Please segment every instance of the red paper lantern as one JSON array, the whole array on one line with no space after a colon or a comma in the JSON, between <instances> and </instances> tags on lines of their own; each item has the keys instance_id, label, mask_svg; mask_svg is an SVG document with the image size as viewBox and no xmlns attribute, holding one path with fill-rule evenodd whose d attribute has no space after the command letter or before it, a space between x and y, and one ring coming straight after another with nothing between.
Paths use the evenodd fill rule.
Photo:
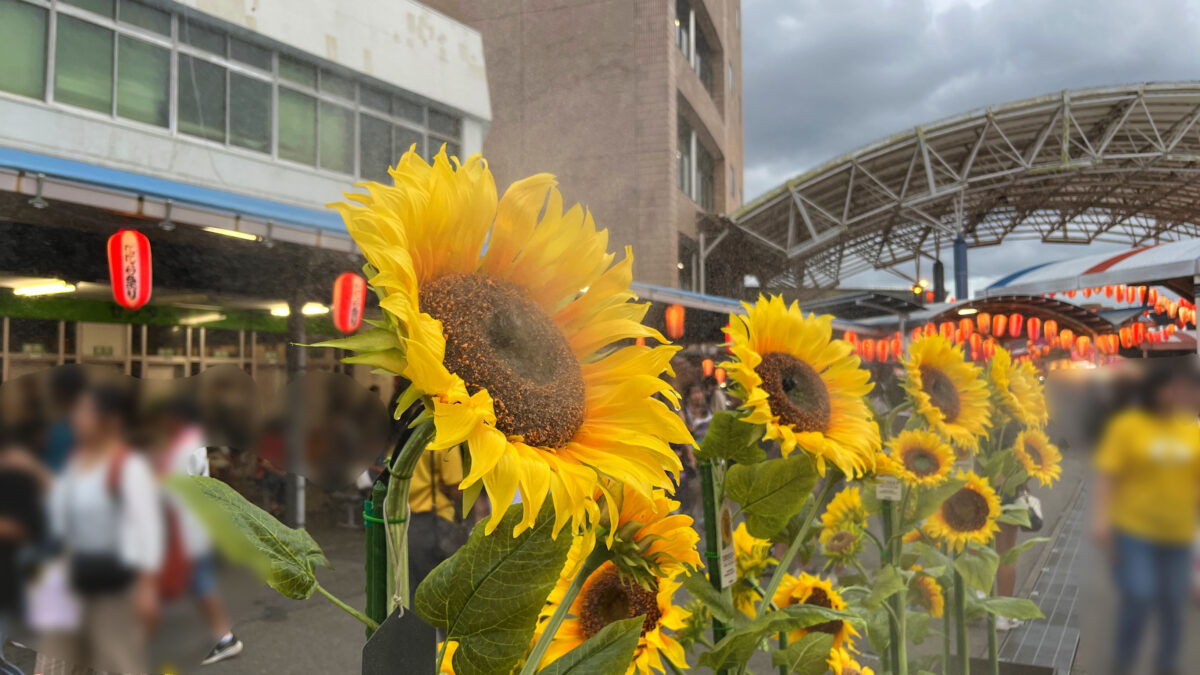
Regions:
<instances>
[{"instance_id":1,"label":"red paper lantern","mask_svg":"<svg viewBox=\"0 0 1200 675\"><path fill-rule=\"evenodd\" d=\"M727 328L723 329L724 341L725 348L727 352L732 353L732 342L733 344L732 336Z\"/></svg>"},{"instance_id":2,"label":"red paper lantern","mask_svg":"<svg viewBox=\"0 0 1200 675\"><path fill-rule=\"evenodd\" d=\"M1104 288L1105 295L1110 298L1114 297L1115 291L1115 287L1112 285L1105 285Z\"/></svg>"},{"instance_id":3,"label":"red paper lantern","mask_svg":"<svg viewBox=\"0 0 1200 675\"><path fill-rule=\"evenodd\" d=\"M367 282L360 276L349 271L338 276L333 287L332 310L332 319L335 327L344 334L349 334L357 331L362 322L366 300Z\"/></svg>"},{"instance_id":4,"label":"red paper lantern","mask_svg":"<svg viewBox=\"0 0 1200 675\"><path fill-rule=\"evenodd\" d=\"M922 327L917 327L912 330L910 337L912 341L915 342L921 339L924 335Z\"/></svg>"},{"instance_id":5,"label":"red paper lantern","mask_svg":"<svg viewBox=\"0 0 1200 675\"><path fill-rule=\"evenodd\" d=\"M1175 319L1178 313L1179 307L1178 303L1173 301L1169 301L1167 305L1167 311L1168 315L1171 319Z\"/></svg>"},{"instance_id":6,"label":"red paper lantern","mask_svg":"<svg viewBox=\"0 0 1200 675\"><path fill-rule=\"evenodd\" d=\"M925 293L925 298L926 302L933 302L935 297L935 293L931 290L927 290Z\"/></svg>"},{"instance_id":7,"label":"red paper lantern","mask_svg":"<svg viewBox=\"0 0 1200 675\"><path fill-rule=\"evenodd\" d=\"M714 361L706 358L701 362L703 374L707 377L713 375L715 366Z\"/></svg>"},{"instance_id":8,"label":"red paper lantern","mask_svg":"<svg viewBox=\"0 0 1200 675\"><path fill-rule=\"evenodd\" d=\"M893 356L897 359L902 358L903 342L898 332L897 334L893 336L891 343L891 349Z\"/></svg>"},{"instance_id":9,"label":"red paper lantern","mask_svg":"<svg viewBox=\"0 0 1200 675\"><path fill-rule=\"evenodd\" d=\"M968 337L974 333L975 329L975 322L969 318L963 318L959 320L959 326L965 337Z\"/></svg>"},{"instance_id":10,"label":"red paper lantern","mask_svg":"<svg viewBox=\"0 0 1200 675\"><path fill-rule=\"evenodd\" d=\"M990 335L992 326L992 318L990 314L986 312L979 312L976 317L977 327L979 332L985 335Z\"/></svg>"},{"instance_id":11,"label":"red paper lantern","mask_svg":"<svg viewBox=\"0 0 1200 675\"><path fill-rule=\"evenodd\" d=\"M1139 322L1133 324L1133 341L1135 345L1140 345L1144 343L1146 338L1146 324Z\"/></svg>"},{"instance_id":12,"label":"red paper lantern","mask_svg":"<svg viewBox=\"0 0 1200 675\"><path fill-rule=\"evenodd\" d=\"M864 338L859 341L858 345L860 357L865 361L873 361L875 357L875 340L870 338Z\"/></svg>"},{"instance_id":13,"label":"red paper lantern","mask_svg":"<svg viewBox=\"0 0 1200 675\"><path fill-rule=\"evenodd\" d=\"M640 347L642 347L646 346L646 341L644 337L639 337L635 339L635 344Z\"/></svg>"},{"instance_id":14,"label":"red paper lantern","mask_svg":"<svg viewBox=\"0 0 1200 675\"><path fill-rule=\"evenodd\" d=\"M1119 329L1119 338L1121 347L1128 349L1133 346L1133 332L1131 326L1124 326Z\"/></svg>"},{"instance_id":15,"label":"red paper lantern","mask_svg":"<svg viewBox=\"0 0 1200 675\"><path fill-rule=\"evenodd\" d=\"M1075 341L1075 350L1082 356L1087 356L1090 350L1090 339L1086 336L1078 336Z\"/></svg>"},{"instance_id":16,"label":"red paper lantern","mask_svg":"<svg viewBox=\"0 0 1200 675\"><path fill-rule=\"evenodd\" d=\"M933 336L937 334L937 327L932 323L928 323L923 328L925 336Z\"/></svg>"},{"instance_id":17,"label":"red paper lantern","mask_svg":"<svg viewBox=\"0 0 1200 675\"><path fill-rule=\"evenodd\" d=\"M994 357L996 346L996 341L992 338L988 338L983 345L983 354L986 359L990 359Z\"/></svg>"},{"instance_id":18,"label":"red paper lantern","mask_svg":"<svg viewBox=\"0 0 1200 675\"><path fill-rule=\"evenodd\" d=\"M1051 319L1045 321L1043 325L1044 333L1047 340L1054 340L1058 335L1058 325L1056 320Z\"/></svg>"},{"instance_id":19,"label":"red paper lantern","mask_svg":"<svg viewBox=\"0 0 1200 675\"><path fill-rule=\"evenodd\" d=\"M982 347L982 338L979 333L974 333L968 337L969 346L973 354L980 351Z\"/></svg>"},{"instance_id":20,"label":"red paper lantern","mask_svg":"<svg viewBox=\"0 0 1200 675\"><path fill-rule=\"evenodd\" d=\"M673 304L666 307L665 314L666 331L669 338L674 339L678 339L682 337L684 333L685 319L685 308L679 304Z\"/></svg>"},{"instance_id":21,"label":"red paper lantern","mask_svg":"<svg viewBox=\"0 0 1200 675\"><path fill-rule=\"evenodd\" d=\"M939 326L939 332L942 337L950 341L954 341L956 325L952 322L947 321L941 323Z\"/></svg>"},{"instance_id":22,"label":"red paper lantern","mask_svg":"<svg viewBox=\"0 0 1200 675\"><path fill-rule=\"evenodd\" d=\"M1138 305L1144 304L1147 292L1147 286L1137 286L1136 289L1136 301Z\"/></svg>"},{"instance_id":23,"label":"red paper lantern","mask_svg":"<svg viewBox=\"0 0 1200 675\"><path fill-rule=\"evenodd\" d=\"M857 334L854 331L848 330L844 334L843 339L851 344L855 344L858 340Z\"/></svg>"},{"instance_id":24,"label":"red paper lantern","mask_svg":"<svg viewBox=\"0 0 1200 675\"><path fill-rule=\"evenodd\" d=\"M1066 291L1066 295L1070 298L1074 298L1076 295L1077 291L1075 289L1071 289Z\"/></svg>"},{"instance_id":25,"label":"red paper lantern","mask_svg":"<svg viewBox=\"0 0 1200 675\"><path fill-rule=\"evenodd\" d=\"M151 297L152 289L152 269L150 245L146 236L137 230L120 229L109 238L107 244L107 253L112 291L115 302L129 310L136 310L145 305Z\"/></svg>"},{"instance_id":26,"label":"red paper lantern","mask_svg":"<svg viewBox=\"0 0 1200 675\"><path fill-rule=\"evenodd\" d=\"M1010 337L1016 338L1021 336L1024 320L1023 314L1018 313L1012 313L1009 318L1009 333Z\"/></svg>"},{"instance_id":27,"label":"red paper lantern","mask_svg":"<svg viewBox=\"0 0 1200 675\"><path fill-rule=\"evenodd\" d=\"M996 314L993 319L992 335L1001 339L1005 334L1007 322L1007 316L1003 314Z\"/></svg>"},{"instance_id":28,"label":"red paper lantern","mask_svg":"<svg viewBox=\"0 0 1200 675\"><path fill-rule=\"evenodd\" d=\"M1092 289L1088 288L1084 288L1086 289L1082 289L1082 294L1084 298L1089 298L1092 294Z\"/></svg>"},{"instance_id":29,"label":"red paper lantern","mask_svg":"<svg viewBox=\"0 0 1200 675\"><path fill-rule=\"evenodd\" d=\"M1146 293L1146 298L1145 305L1157 307L1158 295L1158 290L1155 288L1149 288Z\"/></svg>"},{"instance_id":30,"label":"red paper lantern","mask_svg":"<svg viewBox=\"0 0 1200 675\"><path fill-rule=\"evenodd\" d=\"M878 361L885 362L889 360L890 352L890 340L882 339L876 343L876 356Z\"/></svg>"},{"instance_id":31,"label":"red paper lantern","mask_svg":"<svg viewBox=\"0 0 1200 675\"><path fill-rule=\"evenodd\" d=\"M1124 303L1126 300L1126 286L1122 284L1117 286L1115 290L1115 298L1118 303Z\"/></svg>"},{"instance_id":32,"label":"red paper lantern","mask_svg":"<svg viewBox=\"0 0 1200 675\"><path fill-rule=\"evenodd\" d=\"M1176 332L1176 326L1173 324L1168 324L1165 328L1166 334L1169 337L1173 337Z\"/></svg>"},{"instance_id":33,"label":"red paper lantern","mask_svg":"<svg viewBox=\"0 0 1200 675\"><path fill-rule=\"evenodd\" d=\"M1037 317L1030 317L1027 322L1027 335L1030 340L1038 340L1040 337L1040 333L1042 325L1042 320Z\"/></svg>"},{"instance_id":34,"label":"red paper lantern","mask_svg":"<svg viewBox=\"0 0 1200 675\"><path fill-rule=\"evenodd\" d=\"M725 369L721 367L717 367L714 371L714 376L719 384L724 384L726 380L726 373Z\"/></svg>"}]
</instances>

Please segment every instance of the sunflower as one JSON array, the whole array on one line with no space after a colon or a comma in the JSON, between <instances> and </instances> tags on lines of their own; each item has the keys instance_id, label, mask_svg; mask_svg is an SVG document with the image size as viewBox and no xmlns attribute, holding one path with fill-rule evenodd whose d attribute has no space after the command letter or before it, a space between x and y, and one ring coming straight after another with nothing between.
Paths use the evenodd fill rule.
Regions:
<instances>
[{"instance_id":1,"label":"sunflower","mask_svg":"<svg viewBox=\"0 0 1200 675\"><path fill-rule=\"evenodd\" d=\"M663 490L655 489L649 499L627 485L620 485L608 492L614 497L608 502L610 510L615 508L620 512L615 526L610 526L609 548L612 552L614 560L623 573L648 581L653 578L670 577L688 567L697 568L702 564L696 547L700 537L693 527L693 518L688 515L672 513L680 504L668 498Z\"/></svg>"},{"instance_id":2,"label":"sunflower","mask_svg":"<svg viewBox=\"0 0 1200 675\"><path fill-rule=\"evenodd\" d=\"M748 616L755 616L759 596L756 586L769 565L778 563L771 555L771 542L755 537L748 532L745 523L740 523L734 531L732 539L736 556L737 574L737 582L731 586L734 605L740 611Z\"/></svg>"},{"instance_id":3,"label":"sunflower","mask_svg":"<svg viewBox=\"0 0 1200 675\"><path fill-rule=\"evenodd\" d=\"M656 579L647 587L622 574L612 562L606 562L594 571L585 581L570 609L570 615L564 619L539 665L539 670L581 644L614 621L646 615L634 659L625 673L647 675L653 671L665 672L663 657L679 668L688 668L683 646L664 631L682 631L691 612L673 604L673 597L683 583L676 577ZM572 575L561 578L543 610L534 638L535 643L572 581Z\"/></svg>"},{"instance_id":4,"label":"sunflower","mask_svg":"<svg viewBox=\"0 0 1200 675\"><path fill-rule=\"evenodd\" d=\"M903 535L902 540L903 544L907 545L910 544L914 544L922 540L923 534L920 527L912 530Z\"/></svg>"},{"instance_id":5,"label":"sunflower","mask_svg":"<svg viewBox=\"0 0 1200 675\"><path fill-rule=\"evenodd\" d=\"M936 487L947 480L953 468L954 452L937 434L921 430L904 430L889 442L891 464L895 467L896 475L907 484L911 486Z\"/></svg>"},{"instance_id":6,"label":"sunflower","mask_svg":"<svg viewBox=\"0 0 1200 675\"><path fill-rule=\"evenodd\" d=\"M862 551L864 535L863 528L853 525L845 525L832 528L823 527L819 536L819 540L829 565L848 564Z\"/></svg>"},{"instance_id":7,"label":"sunflower","mask_svg":"<svg viewBox=\"0 0 1200 675\"><path fill-rule=\"evenodd\" d=\"M773 598L775 606L781 608L797 604L808 604L836 610L846 610L847 605L829 581L801 572L798 578L786 573ZM835 648L846 647L853 648L851 640L859 635L850 623L840 620L834 620L789 632L789 641L798 641L810 632L821 632L833 635Z\"/></svg>"},{"instance_id":8,"label":"sunflower","mask_svg":"<svg viewBox=\"0 0 1200 675\"><path fill-rule=\"evenodd\" d=\"M936 578L923 572L923 568L919 565L915 565L911 568L915 573L910 588L910 599L914 604L923 608L928 612L931 618L941 618L944 614L945 597L943 588Z\"/></svg>"},{"instance_id":9,"label":"sunflower","mask_svg":"<svg viewBox=\"0 0 1200 675\"><path fill-rule=\"evenodd\" d=\"M949 341L939 335L924 336L910 346L908 357L904 362L906 374L904 386L913 402L915 412L921 416L932 429L962 449L972 451L978 447L979 436L985 435L990 422L989 397L986 383L980 377L980 368L964 359L962 352Z\"/></svg>"},{"instance_id":10,"label":"sunflower","mask_svg":"<svg viewBox=\"0 0 1200 675\"><path fill-rule=\"evenodd\" d=\"M944 542L957 552L961 552L968 542L986 544L991 541L998 529L996 522L1001 510L999 499L991 486L974 472L960 472L956 478L965 482L962 488L945 500L925 524L927 534Z\"/></svg>"},{"instance_id":11,"label":"sunflower","mask_svg":"<svg viewBox=\"0 0 1200 675\"><path fill-rule=\"evenodd\" d=\"M1014 444L1014 451L1017 458L1029 476L1037 478L1042 486L1048 487L1061 477L1062 471L1061 465L1062 455L1056 446L1052 444L1045 433L1037 429L1026 429L1019 433Z\"/></svg>"},{"instance_id":12,"label":"sunflower","mask_svg":"<svg viewBox=\"0 0 1200 675\"><path fill-rule=\"evenodd\" d=\"M1048 415L1043 388L1034 366L1030 362L1015 363L1008 351L998 347L991 361L989 376L1004 409L1014 418L1027 428L1041 428L1048 422Z\"/></svg>"},{"instance_id":13,"label":"sunflower","mask_svg":"<svg viewBox=\"0 0 1200 675\"><path fill-rule=\"evenodd\" d=\"M590 214L577 205L565 210L553 177L543 173L515 182L500 199L487 164L478 154L453 165L442 149L430 165L410 149L390 172L395 185L365 182L366 193L346 194L353 203L334 204L369 262L370 282L385 313L376 330L324 344L360 352L345 362L372 365L412 381L396 412L423 398L436 428L431 450L466 444L471 470L459 486L464 490L481 482L493 504L510 505L519 489L525 512L517 533L531 526L548 494L555 508L554 534L570 521L579 530L597 510L593 499L598 475L612 477L648 495L652 487L668 487L681 466L669 443L693 443L682 421L667 405L678 403L678 395L662 377L676 348L662 344L636 346L631 338L665 339L641 321L649 305L631 302L632 253L628 250L620 263L607 250L608 232L597 230ZM506 510L497 507L485 530L492 533Z\"/></svg>"},{"instance_id":14,"label":"sunflower","mask_svg":"<svg viewBox=\"0 0 1200 675\"><path fill-rule=\"evenodd\" d=\"M852 657L848 651L843 648L835 648L830 652L830 657L827 662L833 675L874 675L874 671L870 668L861 665Z\"/></svg>"},{"instance_id":15,"label":"sunflower","mask_svg":"<svg viewBox=\"0 0 1200 675\"><path fill-rule=\"evenodd\" d=\"M442 659L442 664L439 670L439 675L456 675L452 665L453 657L458 646L458 641L451 641L445 644L439 643L438 648L444 649L445 653Z\"/></svg>"},{"instance_id":16,"label":"sunflower","mask_svg":"<svg viewBox=\"0 0 1200 675\"><path fill-rule=\"evenodd\" d=\"M732 379L748 413L744 421L765 426L765 439L779 441L784 457L799 447L816 458L818 470L824 475L826 461L831 462L849 476L856 477L873 468L875 450L880 446L880 434L864 399L873 387L869 376L849 343L832 339L832 316L805 316L794 302L788 307L780 296L760 297L755 305L744 303L746 314L729 316L730 350L737 361L722 364Z\"/></svg>"},{"instance_id":17,"label":"sunflower","mask_svg":"<svg viewBox=\"0 0 1200 675\"><path fill-rule=\"evenodd\" d=\"M860 487L855 486L845 488L831 499L821 519L823 528L835 529L839 527L852 526L865 527L868 515L862 499Z\"/></svg>"}]
</instances>

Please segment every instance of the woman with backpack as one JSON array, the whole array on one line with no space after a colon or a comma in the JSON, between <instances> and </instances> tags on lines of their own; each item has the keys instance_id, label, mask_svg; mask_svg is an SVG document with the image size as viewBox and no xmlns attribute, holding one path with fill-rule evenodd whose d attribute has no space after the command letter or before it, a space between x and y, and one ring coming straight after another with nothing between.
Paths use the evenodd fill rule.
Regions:
<instances>
[{"instance_id":1,"label":"woman with backpack","mask_svg":"<svg viewBox=\"0 0 1200 675\"><path fill-rule=\"evenodd\" d=\"M68 560L70 587L80 602L75 630L46 636L42 651L51 663L39 662L39 673L88 673L92 670L127 673L146 672L146 637L158 619L159 601L156 577L164 554L164 528L159 487L149 462L129 445L127 436L137 403L131 389L116 384L102 383L90 387L80 398L71 413L72 433L77 442L66 468L51 492L49 506L51 525Z\"/></svg>"}]
</instances>

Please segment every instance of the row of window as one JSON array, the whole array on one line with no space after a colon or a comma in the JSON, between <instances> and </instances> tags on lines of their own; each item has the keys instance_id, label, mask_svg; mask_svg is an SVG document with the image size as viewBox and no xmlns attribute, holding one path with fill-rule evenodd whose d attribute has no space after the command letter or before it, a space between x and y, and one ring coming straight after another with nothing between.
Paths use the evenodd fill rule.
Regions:
<instances>
[{"instance_id":1,"label":"row of window","mask_svg":"<svg viewBox=\"0 0 1200 675\"><path fill-rule=\"evenodd\" d=\"M716 175L716 163L712 155L698 139L695 132L681 116L677 122L677 169L678 187L705 211L713 211L715 207Z\"/></svg>"},{"instance_id":2,"label":"row of window","mask_svg":"<svg viewBox=\"0 0 1200 675\"><path fill-rule=\"evenodd\" d=\"M319 67L314 63L263 47L178 15L132 0L61 0L87 12L62 11L20 0L0 0L0 91L61 103L167 129L202 139L275 156L290 161L371 179L385 179L387 166L413 145L428 158L445 142L449 154L460 153L462 118L427 106L396 93Z\"/></svg>"}]
</instances>

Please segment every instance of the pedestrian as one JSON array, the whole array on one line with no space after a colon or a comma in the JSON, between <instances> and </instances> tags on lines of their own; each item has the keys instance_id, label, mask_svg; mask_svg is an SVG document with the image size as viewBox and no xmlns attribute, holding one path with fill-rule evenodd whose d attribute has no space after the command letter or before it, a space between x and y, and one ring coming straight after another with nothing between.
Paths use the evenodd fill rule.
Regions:
<instances>
[{"instance_id":1,"label":"pedestrian","mask_svg":"<svg viewBox=\"0 0 1200 675\"><path fill-rule=\"evenodd\" d=\"M68 559L70 587L80 600L76 629L46 636L42 650L50 663L39 662L41 673L88 673L95 670L125 673L146 673L146 641L158 618L159 600L156 579L164 552L162 512L158 486L148 461L130 445L127 436L135 410L135 398L129 387L108 383L90 386L76 403L71 416L71 430L76 442L64 471L52 489L49 503L52 528Z\"/></svg>"},{"instance_id":2,"label":"pedestrian","mask_svg":"<svg viewBox=\"0 0 1200 675\"><path fill-rule=\"evenodd\" d=\"M0 439L0 675L22 675L22 671L3 657L3 649L7 636L19 617L22 609L23 587L27 570L23 569L22 560L30 549L43 542L45 526L43 493L50 487L51 474L28 450L23 443L11 437Z\"/></svg>"},{"instance_id":3,"label":"pedestrian","mask_svg":"<svg viewBox=\"0 0 1200 675\"><path fill-rule=\"evenodd\" d=\"M1157 673L1178 673L1181 638L1184 633L1185 607L1190 582L1191 546L1197 531L1197 509L1200 505L1200 426L1197 422L1195 373L1184 368L1159 366L1150 372L1143 384L1141 406L1119 413L1107 424L1094 459L1096 477L1092 531L1093 538L1111 558L1120 601L1115 638L1115 674L1131 673L1151 615L1157 614L1160 635L1156 659Z\"/></svg>"}]
</instances>

